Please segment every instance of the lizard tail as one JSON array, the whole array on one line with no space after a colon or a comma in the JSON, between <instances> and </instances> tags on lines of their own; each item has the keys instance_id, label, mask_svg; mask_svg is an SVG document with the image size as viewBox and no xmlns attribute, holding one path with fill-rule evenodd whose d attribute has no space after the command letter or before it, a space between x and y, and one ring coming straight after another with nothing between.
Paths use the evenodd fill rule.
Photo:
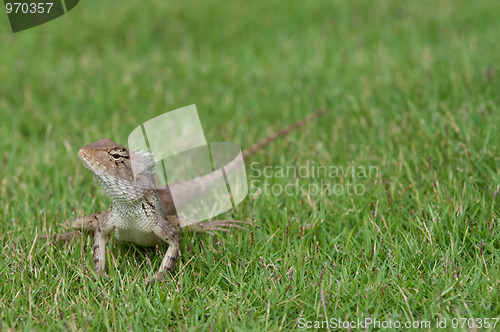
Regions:
<instances>
[{"instance_id":1,"label":"lizard tail","mask_svg":"<svg viewBox=\"0 0 500 332\"><path fill-rule=\"evenodd\" d=\"M326 107L322 107L322 108L315 112L307 116L307 117L296 122L265 138L261 139L260 141L253 145L249 148L243 151L242 155L243 155L244 160L250 156L254 155L259 150L263 147L272 142L284 136L290 132L296 129L301 127L310 121L318 117L327 111Z\"/></svg>"},{"instance_id":2,"label":"lizard tail","mask_svg":"<svg viewBox=\"0 0 500 332\"><path fill-rule=\"evenodd\" d=\"M192 201L192 199L201 195L219 178L217 174L213 173L207 176L194 179L198 184L196 190L186 187L185 183L176 183L156 189L161 201L166 215L175 214L177 213L174 205L182 206ZM326 112L326 108L324 107L311 114L307 117L294 123L267 137L242 152L243 160L254 154L261 148L294 130L302 126ZM236 159L223 167L226 174L239 167L241 160ZM176 204L174 204L171 191L174 187L177 193L176 200ZM178 188L183 188L182 190Z\"/></svg>"}]
</instances>

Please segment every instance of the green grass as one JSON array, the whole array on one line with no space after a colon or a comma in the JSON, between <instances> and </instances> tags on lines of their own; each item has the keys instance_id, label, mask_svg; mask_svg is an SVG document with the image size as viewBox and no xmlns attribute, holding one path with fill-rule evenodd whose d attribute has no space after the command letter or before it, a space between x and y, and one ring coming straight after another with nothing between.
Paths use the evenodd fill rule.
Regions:
<instances>
[{"instance_id":1,"label":"green grass","mask_svg":"<svg viewBox=\"0 0 500 332\"><path fill-rule=\"evenodd\" d=\"M500 314L499 282L500 266L499 159L500 125L500 46L499 1L288 1L115 2L111 3L83 1L69 14L38 28L11 35L5 13L0 15L0 164L0 317L1 327L17 330L85 329L90 330L194 330L299 330L299 318L312 321L340 318L346 320L369 317L382 321L434 321L447 319L448 329L453 318L498 318ZM166 286L144 286L144 282L157 271L167 246L149 249L124 245L111 238L107 246L109 279L92 280L92 238L89 234L71 243L29 242L38 236L66 232L75 211L93 212L109 208L109 198L78 161L77 149L105 136L125 145L130 130L154 116L192 103L196 103L208 141L232 141L243 147L325 105L330 110L326 116L262 150L246 164L250 181L265 167L316 165L346 167L352 164L378 167L378 175L353 179L365 189L362 195L313 194L313 184L346 185L350 178L323 176L297 179L312 193L296 195L253 193L237 208L224 216L251 221L256 227L224 234L184 235L177 273ZM284 186L296 180L273 175L267 183Z\"/></svg>"}]
</instances>

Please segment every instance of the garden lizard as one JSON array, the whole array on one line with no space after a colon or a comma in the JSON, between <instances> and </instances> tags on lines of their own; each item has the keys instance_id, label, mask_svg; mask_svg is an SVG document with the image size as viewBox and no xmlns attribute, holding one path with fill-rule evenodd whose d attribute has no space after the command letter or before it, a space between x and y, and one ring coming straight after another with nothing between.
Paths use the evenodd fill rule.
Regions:
<instances>
[{"instance_id":1,"label":"garden lizard","mask_svg":"<svg viewBox=\"0 0 500 332\"><path fill-rule=\"evenodd\" d=\"M144 169L149 170L150 174L154 176L155 161L150 154L131 151L109 139L102 139L85 146L78 153L83 164L97 179L112 201L110 210L74 219L71 224L74 229L93 231L94 235L93 255L95 272L99 275L104 273L106 256L105 247L107 239L111 232L115 231L115 236L119 241L130 242L143 246L152 246L163 241L168 243L168 249L154 280L161 281L165 273L171 272L175 266L179 251L179 236L181 229L176 214L174 203L168 186L161 189L156 189L150 184L151 178L147 176L139 178L134 178L131 163L131 157L135 152L134 158L139 158L144 164ZM255 153L264 146L324 113L327 109L323 108L293 124L258 142L242 153L244 159ZM240 228L241 221L229 220L214 220L186 226L191 230L199 231L216 230L224 230L228 227L235 227ZM193 196L201 194L198 192L192 192Z\"/></svg>"}]
</instances>

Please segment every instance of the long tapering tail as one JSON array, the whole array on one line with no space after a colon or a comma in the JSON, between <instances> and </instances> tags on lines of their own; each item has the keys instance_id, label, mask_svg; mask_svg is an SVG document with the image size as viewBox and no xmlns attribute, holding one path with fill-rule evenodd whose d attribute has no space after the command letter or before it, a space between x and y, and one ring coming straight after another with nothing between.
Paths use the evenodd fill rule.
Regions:
<instances>
[{"instance_id":1,"label":"long tapering tail","mask_svg":"<svg viewBox=\"0 0 500 332\"><path fill-rule=\"evenodd\" d=\"M204 194L205 190L211 187L212 183L218 180L219 176L215 172L201 178L197 178L191 181L189 186L185 183L175 183L156 189L161 201L166 215L172 215L177 213L171 192L171 190L177 191L176 198L176 203L178 207L190 203L194 198ZM310 121L316 118L326 112L326 108L324 107L304 118L261 140L257 143L242 152L243 159L245 159L259 151L261 148L282 137L294 130L303 126ZM236 159L234 161L224 167L226 174L230 173L240 165ZM190 189L190 185L196 186Z\"/></svg>"},{"instance_id":2,"label":"long tapering tail","mask_svg":"<svg viewBox=\"0 0 500 332\"><path fill-rule=\"evenodd\" d=\"M327 111L326 107L322 107L322 108L315 112L309 115L305 118L298 121L290 125L267 137L262 139L258 142L242 152L243 158L245 159L253 155L257 152L263 147L276 140L286 135L292 131L299 128L303 126L307 123L318 117Z\"/></svg>"}]
</instances>

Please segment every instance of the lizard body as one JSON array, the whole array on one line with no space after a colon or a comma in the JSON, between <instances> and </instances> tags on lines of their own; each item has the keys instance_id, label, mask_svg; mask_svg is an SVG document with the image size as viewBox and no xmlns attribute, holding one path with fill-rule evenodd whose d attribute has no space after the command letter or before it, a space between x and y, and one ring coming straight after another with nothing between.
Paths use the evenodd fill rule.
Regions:
<instances>
[{"instance_id":1,"label":"lizard body","mask_svg":"<svg viewBox=\"0 0 500 332\"><path fill-rule=\"evenodd\" d=\"M109 139L102 139L85 146L78 153L83 164L97 179L112 201L112 205L110 210L75 219L72 223L73 228L94 231L94 242L93 251L95 272L101 275L105 269L105 249L106 241L111 232L115 231L115 236L119 241L135 243L142 246L153 246L160 242L167 242L169 246L155 279L161 281L164 274L172 271L179 253L179 235L181 231L169 187L154 189L154 172L155 162L151 154L131 151ZM262 140L243 152L244 159L255 153L262 147L293 130L303 125L308 121L325 112L324 108ZM234 227L241 228L241 221L227 220L214 220L197 224L185 226L192 230L202 231L213 230L224 230L228 227ZM142 162L144 171L140 177L135 178L132 172L131 157ZM195 196L204 193L196 192L189 193L189 189L185 194L185 199L189 200L190 195Z\"/></svg>"}]
</instances>

